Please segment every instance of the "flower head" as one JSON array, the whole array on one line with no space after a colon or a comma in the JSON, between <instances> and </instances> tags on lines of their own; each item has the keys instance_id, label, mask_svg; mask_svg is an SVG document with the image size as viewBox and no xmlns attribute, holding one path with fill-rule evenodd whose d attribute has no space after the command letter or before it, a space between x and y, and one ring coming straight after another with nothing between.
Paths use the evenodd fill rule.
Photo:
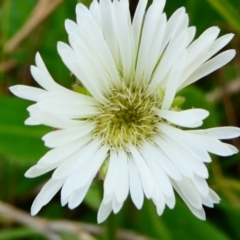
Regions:
<instances>
[{"instance_id":1,"label":"flower head","mask_svg":"<svg viewBox=\"0 0 240 240\"><path fill-rule=\"evenodd\" d=\"M140 0L132 22L130 17L128 0L102 0L98 1L94 0L89 9L79 3L76 8L77 23L67 20L65 24L70 44L58 43L58 51L64 63L77 78L71 91L58 85L51 77L39 54L36 55L36 66L31 66L31 72L35 80L41 85L43 89L19 85L10 88L13 93L19 97L37 102L28 108L30 116L25 123L29 125L45 124L56 129L43 137L45 145L52 149L41 158L38 163L26 172L26 177L36 177L54 169L52 176L39 193L32 206L31 212L34 216L61 189L61 205L67 204L71 209L77 207L83 200L93 180L98 173L104 182L104 196L98 212L98 222L104 221L113 209L114 214L120 210L129 193L136 207L141 209L145 196L153 201L156 206L158 214L161 215L166 205L170 208L174 208L175 200L174 190L179 194L193 213L200 219L204 219L205 215L202 204L210 207L219 202L219 196L207 185L208 171L205 164L211 161L209 153L227 157L238 152L237 148L218 140L233 138L240 135L240 129L233 127L226 127L203 130L182 130L181 127L191 128L200 127L209 113L203 109L180 110L184 98L175 95L178 91L224 65L234 57L235 51L229 50L213 56L230 41L234 34L227 34L217 39L220 30L216 27L208 28L200 37L193 41L195 34L195 27L188 27L188 16L183 8L178 9L168 20L163 12L165 0L154 0L151 6L146 10L147 0Z\"/></svg>"}]
</instances>

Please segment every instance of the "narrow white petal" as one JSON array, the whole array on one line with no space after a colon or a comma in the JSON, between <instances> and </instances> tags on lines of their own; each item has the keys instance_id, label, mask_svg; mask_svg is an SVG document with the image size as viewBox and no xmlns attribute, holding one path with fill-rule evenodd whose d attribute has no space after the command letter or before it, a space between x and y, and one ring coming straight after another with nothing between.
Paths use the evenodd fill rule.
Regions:
<instances>
[{"instance_id":1,"label":"narrow white petal","mask_svg":"<svg viewBox=\"0 0 240 240\"><path fill-rule=\"evenodd\" d=\"M202 195L206 197L208 196L209 192L209 188L207 183L205 179L200 177L196 175L194 175L191 179L192 182L196 188L201 194Z\"/></svg>"},{"instance_id":2,"label":"narrow white petal","mask_svg":"<svg viewBox=\"0 0 240 240\"><path fill-rule=\"evenodd\" d=\"M158 66L152 80L152 84L150 85L150 89L154 89L156 88L156 84L161 84L161 83L166 75L170 70L171 68L175 63L178 58L180 53L182 53L182 50L185 49L187 42L188 38L188 34L187 33L183 33L176 39L175 40L171 46L167 48L163 55L159 65Z\"/></svg>"},{"instance_id":3,"label":"narrow white petal","mask_svg":"<svg viewBox=\"0 0 240 240\"><path fill-rule=\"evenodd\" d=\"M193 172L199 176L203 178L207 178L208 176L208 171L204 163L201 162L196 159L183 147L176 141L164 134L162 134L162 137L174 151L171 152L169 148L169 155L173 161L175 161L176 168L177 167L183 171L182 174L184 174L184 175L192 178L193 176ZM187 168L185 169L181 169L183 168Z\"/></svg>"},{"instance_id":4,"label":"narrow white petal","mask_svg":"<svg viewBox=\"0 0 240 240\"><path fill-rule=\"evenodd\" d=\"M111 54L105 40L102 32L92 18L91 15L86 7L82 4L78 4L76 8L77 16L77 20L79 27L79 28L85 36L85 40L87 41L87 45L95 54L105 69L107 70L111 77L113 83L118 83L115 85L119 85L118 84L119 79L117 69Z\"/></svg>"},{"instance_id":5,"label":"narrow white petal","mask_svg":"<svg viewBox=\"0 0 240 240\"><path fill-rule=\"evenodd\" d=\"M41 125L41 122L40 122L33 117L30 117L28 118L24 121L25 126L26 125Z\"/></svg>"},{"instance_id":6,"label":"narrow white petal","mask_svg":"<svg viewBox=\"0 0 240 240\"><path fill-rule=\"evenodd\" d=\"M31 178L39 176L54 169L58 167L77 152L81 148L84 143L85 143L83 138L82 141L77 141L69 144L63 147L57 148L54 149L48 152L39 160L37 164L32 167L25 173L25 177Z\"/></svg>"},{"instance_id":7,"label":"narrow white petal","mask_svg":"<svg viewBox=\"0 0 240 240\"><path fill-rule=\"evenodd\" d=\"M82 139L77 139L77 140L73 142L69 142L69 143L63 146L58 147L51 150L44 155L38 162L39 164L46 165L55 163L62 160L64 158L69 158L70 155L75 153L81 149L92 140L90 135L87 136L80 138Z\"/></svg>"},{"instance_id":8,"label":"narrow white petal","mask_svg":"<svg viewBox=\"0 0 240 240\"><path fill-rule=\"evenodd\" d=\"M117 30L116 32L118 39L118 43L120 52L122 67L123 67L122 72L124 80L125 79L129 79L133 70L134 64L134 51L133 38L131 30L131 21L129 13L129 1L124 0L122 1L113 1L113 18L114 18Z\"/></svg>"},{"instance_id":9,"label":"narrow white petal","mask_svg":"<svg viewBox=\"0 0 240 240\"><path fill-rule=\"evenodd\" d=\"M38 112L33 112L31 113L31 117L42 124L48 126L55 128L63 129L68 128L74 128L81 127L81 122L76 120L70 120L62 116L60 116L57 114L41 111L36 111Z\"/></svg>"},{"instance_id":10,"label":"narrow white petal","mask_svg":"<svg viewBox=\"0 0 240 240\"><path fill-rule=\"evenodd\" d=\"M161 110L157 111L158 116L159 116L165 119L174 124L184 127L197 127L202 125L202 120L204 115L205 118L208 114L208 111L207 111L203 109L187 109L189 110L184 110L180 112L171 111L167 110Z\"/></svg>"},{"instance_id":11,"label":"narrow white petal","mask_svg":"<svg viewBox=\"0 0 240 240\"><path fill-rule=\"evenodd\" d=\"M32 101L38 102L37 101L39 100L39 96L45 93L46 93L46 91L42 89L38 88L32 87L21 85L16 85L9 88L12 93L18 97Z\"/></svg>"},{"instance_id":12,"label":"narrow white petal","mask_svg":"<svg viewBox=\"0 0 240 240\"><path fill-rule=\"evenodd\" d=\"M69 36L69 40L70 44L74 51L76 55L76 58L83 64L85 72L86 71L87 71L90 77L95 80L95 83L97 86L103 93L108 94L110 93L110 84L112 80L106 71L101 65L101 64L94 56L91 50L84 43L81 38L77 37L74 35L70 34Z\"/></svg>"},{"instance_id":13,"label":"narrow white petal","mask_svg":"<svg viewBox=\"0 0 240 240\"><path fill-rule=\"evenodd\" d=\"M154 179L152 178L152 174L147 165L145 161L139 152L135 147L131 146L130 145L129 149L132 155L134 161L140 174L142 184L143 188L145 194L148 199L151 198L151 197L153 193L153 185Z\"/></svg>"},{"instance_id":14,"label":"narrow white petal","mask_svg":"<svg viewBox=\"0 0 240 240\"><path fill-rule=\"evenodd\" d=\"M136 79L140 79L141 81L145 68L149 68L149 61L146 61L146 59L152 60L149 57L149 52L155 40L155 39L158 40L158 45L155 45L154 53L159 54L162 39L163 39L164 30L166 23L166 16L161 17L164 3L164 1L158 2L160 1L154 1L152 5L149 8L146 14L142 31L141 40L138 55L136 73ZM163 17L165 20L165 24L161 24ZM155 60L154 65L156 65L157 61L156 57ZM157 30L161 28L161 31ZM149 79L145 79L146 82ZM156 35L158 36L157 39L156 39Z\"/></svg>"},{"instance_id":15,"label":"narrow white petal","mask_svg":"<svg viewBox=\"0 0 240 240\"><path fill-rule=\"evenodd\" d=\"M171 161L169 161L162 151L161 149L156 146L151 145L146 142L143 146L144 150L149 157L154 158L161 166L168 176L176 180L180 180L181 179L181 175L179 171Z\"/></svg>"},{"instance_id":16,"label":"narrow white petal","mask_svg":"<svg viewBox=\"0 0 240 240\"><path fill-rule=\"evenodd\" d=\"M155 178L159 189L166 195L171 196L174 194L173 191L172 186L168 177L166 174L162 169L160 165L155 159L148 155L146 151L145 152L143 147L141 150L141 152Z\"/></svg>"},{"instance_id":17,"label":"narrow white petal","mask_svg":"<svg viewBox=\"0 0 240 240\"><path fill-rule=\"evenodd\" d=\"M95 140L91 142L79 151L77 154L70 158L66 161L60 166L55 170L52 177L55 179L59 179L63 178L67 176L73 172L91 158L92 158L95 153L99 147L101 143L100 141L96 140Z\"/></svg>"},{"instance_id":18,"label":"narrow white petal","mask_svg":"<svg viewBox=\"0 0 240 240\"><path fill-rule=\"evenodd\" d=\"M135 163L133 160L134 159L128 159L129 172L130 186L130 194L133 202L138 209L142 209L141 208L143 204L144 198L142 186L140 176Z\"/></svg>"},{"instance_id":19,"label":"narrow white petal","mask_svg":"<svg viewBox=\"0 0 240 240\"><path fill-rule=\"evenodd\" d=\"M204 130L191 130L187 131L189 132L200 135L208 137L211 137L217 139L230 139L235 138L240 136L240 128L236 127L215 127L217 128L213 128Z\"/></svg>"},{"instance_id":20,"label":"narrow white petal","mask_svg":"<svg viewBox=\"0 0 240 240\"><path fill-rule=\"evenodd\" d=\"M162 140L160 137L155 140L156 143L162 150L167 157L176 167L184 176L191 177L193 176L193 172L192 170L187 163L185 157L189 158L188 154L187 156L184 155L184 153L181 148L180 148L172 141L166 137L164 137L164 135ZM174 152L173 150L174 148Z\"/></svg>"},{"instance_id":21,"label":"narrow white petal","mask_svg":"<svg viewBox=\"0 0 240 240\"><path fill-rule=\"evenodd\" d=\"M148 1L146 0L139 1L139 2L134 15L132 26L133 35L135 48L135 53L136 55L140 42L140 38L143 22L145 11Z\"/></svg>"},{"instance_id":22,"label":"narrow white petal","mask_svg":"<svg viewBox=\"0 0 240 240\"><path fill-rule=\"evenodd\" d=\"M49 72L46 67L39 52L37 52L35 56L35 59L36 67L46 74L46 75L50 75Z\"/></svg>"},{"instance_id":23,"label":"narrow white petal","mask_svg":"<svg viewBox=\"0 0 240 240\"><path fill-rule=\"evenodd\" d=\"M237 153L238 151L234 146L224 143L216 139L208 137L202 136L192 133L188 133L190 138L197 144L204 148L209 152L220 156L229 156Z\"/></svg>"},{"instance_id":24,"label":"narrow white petal","mask_svg":"<svg viewBox=\"0 0 240 240\"><path fill-rule=\"evenodd\" d=\"M69 69L84 85L94 98L98 100L99 102L106 103L106 99L103 95L103 94L96 84L96 79L92 79L89 73L86 71L84 63L79 61L79 59L73 51L69 46L63 43L59 42L57 46L58 51L60 56L61 56L62 60Z\"/></svg>"},{"instance_id":25,"label":"narrow white petal","mask_svg":"<svg viewBox=\"0 0 240 240\"><path fill-rule=\"evenodd\" d=\"M31 214L32 216L37 214L43 206L47 204L57 192L58 192L62 185L64 181L63 179L59 180L56 180L50 179L43 187L34 201L31 208Z\"/></svg>"},{"instance_id":26,"label":"narrow white petal","mask_svg":"<svg viewBox=\"0 0 240 240\"><path fill-rule=\"evenodd\" d=\"M214 204L215 203L219 203L221 199L220 198L213 190L209 188L209 195L211 198Z\"/></svg>"},{"instance_id":27,"label":"narrow white petal","mask_svg":"<svg viewBox=\"0 0 240 240\"><path fill-rule=\"evenodd\" d=\"M31 69L31 73L37 83L45 89L49 91L62 91L64 88L57 84L52 78L49 74L47 74L36 67L35 66L31 66L30 71Z\"/></svg>"},{"instance_id":28,"label":"narrow white petal","mask_svg":"<svg viewBox=\"0 0 240 240\"><path fill-rule=\"evenodd\" d=\"M173 209L176 203L176 199L174 193L173 195L169 197L169 196L166 195L164 196L166 205L171 209Z\"/></svg>"},{"instance_id":29,"label":"narrow white petal","mask_svg":"<svg viewBox=\"0 0 240 240\"><path fill-rule=\"evenodd\" d=\"M114 214L117 214L119 212L123 205L123 202L118 202L116 198L114 197L112 201L112 206Z\"/></svg>"},{"instance_id":30,"label":"narrow white petal","mask_svg":"<svg viewBox=\"0 0 240 240\"><path fill-rule=\"evenodd\" d=\"M79 205L80 205L84 198L92 182L93 181L90 181L81 188L75 191L71 194L69 199L68 206L70 209L74 209L75 208Z\"/></svg>"},{"instance_id":31,"label":"narrow white petal","mask_svg":"<svg viewBox=\"0 0 240 240\"><path fill-rule=\"evenodd\" d=\"M117 153L115 150L111 150L110 152L110 156L108 169L106 177L104 183L104 196L106 195L110 195L114 192L116 185L117 184L116 179L118 179L119 173L119 163Z\"/></svg>"},{"instance_id":32,"label":"narrow white petal","mask_svg":"<svg viewBox=\"0 0 240 240\"><path fill-rule=\"evenodd\" d=\"M93 129L95 128L95 124L89 123L85 123L82 127L70 129L59 130L53 131L47 134L42 138L45 142L45 145L51 148L54 148L59 147L74 141L78 139L80 139L84 136L90 134Z\"/></svg>"},{"instance_id":33,"label":"narrow white petal","mask_svg":"<svg viewBox=\"0 0 240 240\"><path fill-rule=\"evenodd\" d=\"M221 53L216 56L200 66L196 71L191 74L181 86L179 90L189 85L203 77L220 68L229 62L233 59L236 53L236 51L234 50L228 50L226 51Z\"/></svg>"},{"instance_id":34,"label":"narrow white petal","mask_svg":"<svg viewBox=\"0 0 240 240\"><path fill-rule=\"evenodd\" d=\"M203 162L207 162L207 163L211 162L211 159L207 151L203 148L197 144L195 144L189 136L185 134L187 132L171 126L167 124L161 124L163 123L159 124L159 130L162 131L168 136L174 140L177 140L178 143L197 159Z\"/></svg>"},{"instance_id":35,"label":"narrow white petal","mask_svg":"<svg viewBox=\"0 0 240 240\"><path fill-rule=\"evenodd\" d=\"M176 181L178 182L172 181L172 183L175 189L183 199L186 203L188 203L193 207L197 209L201 209L202 207L202 203L201 198L198 192L194 186L191 181L186 178L184 178L180 181Z\"/></svg>"},{"instance_id":36,"label":"narrow white petal","mask_svg":"<svg viewBox=\"0 0 240 240\"><path fill-rule=\"evenodd\" d=\"M85 106L80 102L72 102L71 104L67 103L60 104L56 102L52 101L42 101L37 103L38 106L41 110L56 114L62 115L65 116L72 118L87 118L95 116L100 113L101 113L101 110L98 108L94 106Z\"/></svg>"},{"instance_id":37,"label":"narrow white petal","mask_svg":"<svg viewBox=\"0 0 240 240\"><path fill-rule=\"evenodd\" d=\"M204 205L210 208L213 208L214 206L213 202L210 196L208 195L209 196L205 196L201 195L202 203Z\"/></svg>"},{"instance_id":38,"label":"narrow white petal","mask_svg":"<svg viewBox=\"0 0 240 240\"><path fill-rule=\"evenodd\" d=\"M107 218L110 214L112 210L112 204L110 201L108 204L104 204L103 201L102 202L99 208L97 216L97 220L98 224L99 224L106 220Z\"/></svg>"},{"instance_id":39,"label":"narrow white petal","mask_svg":"<svg viewBox=\"0 0 240 240\"><path fill-rule=\"evenodd\" d=\"M86 184L89 180L89 179L92 180L97 174L103 162L106 160L108 151L109 150L108 146L103 146L97 150L91 158L90 157L86 163L85 161L84 167L83 165L81 173L79 177L75 179L74 185L74 189L77 189L81 187Z\"/></svg>"},{"instance_id":40,"label":"narrow white petal","mask_svg":"<svg viewBox=\"0 0 240 240\"><path fill-rule=\"evenodd\" d=\"M44 100L56 102L60 104L65 103L71 104L72 103L76 102L80 103L84 106L88 106L86 105L93 106L98 106L99 104L99 102L97 100L90 96L85 95L66 89L64 90L66 91L58 92L47 92L43 94L40 96L40 100L44 101Z\"/></svg>"},{"instance_id":41,"label":"narrow white petal","mask_svg":"<svg viewBox=\"0 0 240 240\"><path fill-rule=\"evenodd\" d=\"M234 36L234 34L226 34L219 38L215 41L214 42L210 48L209 50L211 54L212 57L215 53L216 53L231 41Z\"/></svg>"},{"instance_id":42,"label":"narrow white petal","mask_svg":"<svg viewBox=\"0 0 240 240\"><path fill-rule=\"evenodd\" d=\"M186 50L183 50L182 52L176 60L176 66L173 67L170 73L166 86L165 95L163 100L161 109L166 110L167 110L170 108L173 101L176 93L177 91L177 87L179 84L184 67L187 56L187 54Z\"/></svg>"},{"instance_id":43,"label":"narrow white petal","mask_svg":"<svg viewBox=\"0 0 240 240\"><path fill-rule=\"evenodd\" d=\"M100 29L102 27L101 24L101 16L100 11L99 4L97 0L93 0L91 4L89 9L91 13L93 18L97 24L99 24Z\"/></svg>"},{"instance_id":44,"label":"narrow white petal","mask_svg":"<svg viewBox=\"0 0 240 240\"><path fill-rule=\"evenodd\" d=\"M126 200L127 197L129 192L129 182L128 163L128 159L126 153L123 151L125 150L119 150L118 155L119 167L118 171L119 171L118 183L117 181L115 192L117 201L120 203Z\"/></svg>"}]
</instances>

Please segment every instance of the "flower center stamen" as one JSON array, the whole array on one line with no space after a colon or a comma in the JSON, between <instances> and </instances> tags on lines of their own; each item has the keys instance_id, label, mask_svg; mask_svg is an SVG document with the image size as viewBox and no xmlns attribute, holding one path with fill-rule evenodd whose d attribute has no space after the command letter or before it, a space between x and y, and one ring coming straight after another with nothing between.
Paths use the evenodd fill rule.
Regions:
<instances>
[{"instance_id":1,"label":"flower center stamen","mask_svg":"<svg viewBox=\"0 0 240 240\"><path fill-rule=\"evenodd\" d=\"M111 94L108 98L109 104L101 106L102 113L96 117L95 121L97 121L97 127L94 135L100 136L104 143L110 145L111 148L126 148L127 145L130 144L137 146L141 144L142 140L151 138L157 131L156 127L156 123L160 121L160 119L155 113L154 109L159 108L161 104L158 98L157 94L150 96L146 94L146 88L142 87L127 86L123 86L120 90L112 89Z\"/></svg>"}]
</instances>

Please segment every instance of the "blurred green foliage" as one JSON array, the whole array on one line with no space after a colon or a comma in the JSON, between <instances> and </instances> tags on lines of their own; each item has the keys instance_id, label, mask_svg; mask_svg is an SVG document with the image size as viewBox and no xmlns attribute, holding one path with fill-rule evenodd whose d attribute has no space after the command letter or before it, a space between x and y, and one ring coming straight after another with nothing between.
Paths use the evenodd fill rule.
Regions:
<instances>
[{"instance_id":1,"label":"blurred green foliage","mask_svg":"<svg viewBox=\"0 0 240 240\"><path fill-rule=\"evenodd\" d=\"M42 126L34 127L23 126L28 114L26 109L31 103L14 97L8 92L8 87L15 84L36 85L30 76L29 65L34 64L34 56L36 52L40 52L46 64L56 81L68 88L75 80L61 61L56 50L56 42L61 41L67 42L67 35L64 29L64 19L75 19L75 8L76 0L63 1L44 21L37 25L15 49L7 51L5 47L29 19L31 12L37 4L37 0L1 0L0 5L0 44L1 48L0 59L0 199L11 204L16 207L28 212L33 200L43 183L49 178L50 174L34 179L24 179L24 172L37 161L47 151L40 138L51 129ZM123 228L134 231L157 240L193 240L203 240L207 239L220 240L240 239L239 221L240 217L240 169L239 154L224 160L214 157L214 162L208 166L211 173L209 181L210 186L215 189L223 199L221 203L213 209L206 209L207 215L207 221L200 221L193 216L181 200L177 199L176 207L172 210L166 209L162 217L158 217L153 205L150 201L145 201L143 209L138 212L128 198L120 213L115 218L111 217L103 226L107 229L114 227L118 229ZM183 90L179 95L187 97L183 108L199 107L209 110L211 114L205 122L203 127L211 127L223 125L239 125L240 114L238 110L240 99L239 94L234 96L227 92L217 101L209 103L205 95L213 93L217 88L220 92L225 90L225 84L230 83L235 79L240 80L240 56L239 53L231 64L203 79L198 83ZM190 17L190 25L197 25L197 35L212 25L217 25L222 29L222 33L233 32L237 35L227 48L234 48L240 51L240 0L208 0L204 1L190 0L167 0L166 10L168 17L180 6L185 6ZM49 219L67 219L76 221L96 223L97 210L101 200L102 190L102 182L95 182L86 197L83 204L73 211L60 206L58 194L38 215ZM0 214L0 240L23 239L41 240L45 238L30 228L22 226ZM64 232L61 239L79 239L71 233ZM111 239L106 233L95 239ZM136 1L131 1L132 9L136 6ZM234 144L239 147L240 141L235 139ZM83 4L90 5L90 0L84 0Z\"/></svg>"}]
</instances>

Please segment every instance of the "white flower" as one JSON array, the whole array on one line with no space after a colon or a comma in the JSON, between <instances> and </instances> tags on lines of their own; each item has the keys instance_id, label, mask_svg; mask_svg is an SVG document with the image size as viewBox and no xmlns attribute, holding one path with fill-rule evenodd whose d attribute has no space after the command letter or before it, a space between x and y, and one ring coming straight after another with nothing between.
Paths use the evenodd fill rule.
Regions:
<instances>
[{"instance_id":1,"label":"white flower","mask_svg":"<svg viewBox=\"0 0 240 240\"><path fill-rule=\"evenodd\" d=\"M36 177L54 169L52 176L39 193L32 206L31 212L34 216L61 188L61 203L72 209L78 206L84 198L93 180L101 168L104 181L104 196L98 212L98 222L104 221L112 210L115 214L120 210L129 193L138 210L142 207L144 195L155 203L158 215L162 214L166 205L172 209L175 204L175 197L173 189L180 195L194 215L201 219L206 219L202 205L210 207L219 202L219 198L214 191L210 189L205 179L209 177L205 163L211 162L210 153L222 156L229 156L239 151L233 146L219 141L219 139L230 139L240 135L240 130L235 127L226 127L203 130L182 130L181 127L193 128L201 126L208 113L205 109L181 110L182 98L176 98L176 94L179 90L221 67L231 60L235 54L235 50L229 50L213 56L232 39L233 34L228 34L218 38L219 28L213 27L206 30L200 37L193 41L196 27L188 27L188 16L183 8L178 9L168 20L163 12L165 0L155 0L146 12L147 0L140 0L132 22L130 17L128 0L115 1L105 0L94 0L89 9L79 3L76 8L77 23L67 20L65 24L69 38L70 46L64 43L58 43L58 51L63 61L69 69L78 79L79 89L81 83L89 94L85 95L62 87L55 83L45 66L39 54L36 55L36 66L31 66L31 74L43 89L19 85L9 88L16 96L37 102L28 108L30 116L25 123L29 125L43 124L57 129L43 136L44 144L52 149L41 158L38 163L26 172L26 177Z\"/></svg>"}]
</instances>

